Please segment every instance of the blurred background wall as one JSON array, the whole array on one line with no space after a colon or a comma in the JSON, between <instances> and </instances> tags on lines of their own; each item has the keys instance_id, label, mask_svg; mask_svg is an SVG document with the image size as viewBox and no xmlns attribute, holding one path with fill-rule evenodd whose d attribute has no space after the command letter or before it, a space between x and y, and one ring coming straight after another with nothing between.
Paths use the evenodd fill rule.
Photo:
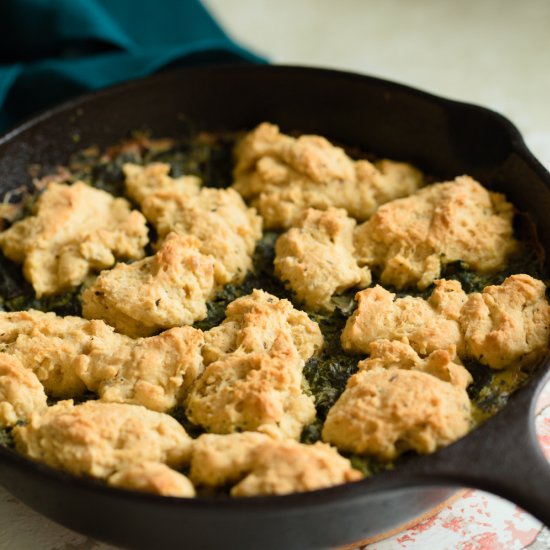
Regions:
<instances>
[{"instance_id":1,"label":"blurred background wall","mask_svg":"<svg viewBox=\"0 0 550 550\"><path fill-rule=\"evenodd\" d=\"M206 4L233 38L267 56L275 63L302 64L345 69L382 77L408 84L445 96L488 106L508 116L523 132L532 151L550 168L550 0L241 0L204 0Z\"/></svg>"}]
</instances>

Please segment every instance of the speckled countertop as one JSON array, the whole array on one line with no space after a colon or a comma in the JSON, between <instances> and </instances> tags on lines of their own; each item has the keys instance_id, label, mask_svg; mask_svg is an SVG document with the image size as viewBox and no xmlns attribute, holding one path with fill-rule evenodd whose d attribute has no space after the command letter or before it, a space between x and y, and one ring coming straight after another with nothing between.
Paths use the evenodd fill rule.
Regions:
<instances>
[{"instance_id":1,"label":"speckled countertop","mask_svg":"<svg viewBox=\"0 0 550 550\"><path fill-rule=\"evenodd\" d=\"M448 97L487 106L505 115L519 127L532 151L546 167L550 167L550 3L546 0L460 0L390 0L382 1L366 0L204 0L234 38L270 58L273 62L345 69L390 79ZM508 502L479 491L468 490L456 501L417 525L366 547L370 550L415 549L460 550L550 549L550 532L530 516ZM0 488L0 550L113 550L110 546L86 538L59 526L31 511ZM550 386L538 405L544 410L537 420L539 437L550 458Z\"/></svg>"}]
</instances>

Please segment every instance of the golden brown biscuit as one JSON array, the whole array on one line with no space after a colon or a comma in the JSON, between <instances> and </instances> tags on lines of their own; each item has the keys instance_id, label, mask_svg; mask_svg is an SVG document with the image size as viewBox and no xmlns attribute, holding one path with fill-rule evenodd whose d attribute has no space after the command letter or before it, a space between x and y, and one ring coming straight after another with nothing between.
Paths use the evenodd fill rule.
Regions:
<instances>
[{"instance_id":1,"label":"golden brown biscuit","mask_svg":"<svg viewBox=\"0 0 550 550\"><path fill-rule=\"evenodd\" d=\"M341 336L342 345L346 351L357 353L368 353L370 343L380 339L397 340L406 337L411 345L419 354L426 355L438 349L446 349L454 345L461 356L463 344L462 336L458 319L460 310L467 297L458 281L438 280L431 297L427 300L415 297L396 298L396 295L377 285L357 293L358 307L354 313L348 320Z\"/></svg>"},{"instance_id":2,"label":"golden brown biscuit","mask_svg":"<svg viewBox=\"0 0 550 550\"><path fill-rule=\"evenodd\" d=\"M322 347L323 339L318 325L309 319L305 313L295 310L289 300L281 300L263 291L254 290L252 294L238 299L228 305L225 322L205 333L203 356L206 366L204 373L191 389L187 398L186 411L190 420L215 433L229 433L237 431L260 431L284 437L298 438L304 426L311 422L315 416L313 397L304 394L302 371L306 361Z\"/></svg>"},{"instance_id":3,"label":"golden brown biscuit","mask_svg":"<svg viewBox=\"0 0 550 550\"><path fill-rule=\"evenodd\" d=\"M168 163L155 162L144 166L129 163L123 164L123 171L125 175L125 184L127 195L138 204L142 204L147 197L159 191L166 191L184 195L193 195L198 193L201 187L201 179L195 176L185 176L177 178L172 178L169 174L171 166Z\"/></svg>"},{"instance_id":4,"label":"golden brown biscuit","mask_svg":"<svg viewBox=\"0 0 550 550\"><path fill-rule=\"evenodd\" d=\"M275 342L288 342L291 347L297 350L301 358L306 361L315 354L319 353L323 345L323 337L317 323L309 319L307 314L294 308L291 302L285 299L280 299L264 291L255 289L250 295L239 298L228 305L226 312L226 319L218 326L205 333L205 345L203 351L205 365L215 361L230 353L237 352L245 353L258 352L268 353Z\"/></svg>"},{"instance_id":5,"label":"golden brown biscuit","mask_svg":"<svg viewBox=\"0 0 550 550\"><path fill-rule=\"evenodd\" d=\"M102 321L90 321L76 317L58 317L54 313L31 311L10 313L0 311L0 350L18 358L24 366L32 370L44 386L48 394L59 397L77 396L88 390L96 392L106 400L140 403L154 410L165 411L176 406L191 383L202 371L201 349L203 344L202 331L188 327L177 327L153 337L136 340L117 333Z\"/></svg>"},{"instance_id":6,"label":"golden brown biscuit","mask_svg":"<svg viewBox=\"0 0 550 550\"><path fill-rule=\"evenodd\" d=\"M26 421L32 412L42 413L47 407L47 399L42 385L32 370L25 368L17 358L4 353L0 353L0 428L13 426L20 421Z\"/></svg>"},{"instance_id":7,"label":"golden brown biscuit","mask_svg":"<svg viewBox=\"0 0 550 550\"><path fill-rule=\"evenodd\" d=\"M486 287L482 293L471 294L461 310L460 323L464 334L466 346L465 355L475 358L482 363L496 369L501 369L514 364L520 365L534 362L542 358L547 353L550 334L550 306L545 296L545 284L527 275L520 274L509 277L500 285Z\"/></svg>"},{"instance_id":8,"label":"golden brown biscuit","mask_svg":"<svg viewBox=\"0 0 550 550\"><path fill-rule=\"evenodd\" d=\"M72 185L51 182L37 200L35 214L15 223L7 230L0 234L0 247L8 258L23 263L24 276L32 283L38 297L65 291L80 285L90 272L96 272L112 266L117 259L138 259L144 257L143 249L148 242L146 220L140 212L131 209L127 200L114 197L108 193L79 182Z\"/></svg>"},{"instance_id":9,"label":"golden brown biscuit","mask_svg":"<svg viewBox=\"0 0 550 550\"><path fill-rule=\"evenodd\" d=\"M251 469L251 456L255 448L262 444L273 440L270 436L256 432L243 432L224 435L212 434L203 434L193 441L190 468L190 478L195 484L208 487L221 487L234 484L241 480Z\"/></svg>"},{"instance_id":10,"label":"golden brown biscuit","mask_svg":"<svg viewBox=\"0 0 550 550\"><path fill-rule=\"evenodd\" d=\"M325 444L306 445L291 441L283 441L261 434L248 432L225 435L204 434L194 441L191 459L191 479L198 485L213 487L233 486L231 496L247 496L292 493L312 490L361 479L362 475L352 468L348 460L338 455L336 450Z\"/></svg>"},{"instance_id":11,"label":"golden brown biscuit","mask_svg":"<svg viewBox=\"0 0 550 550\"><path fill-rule=\"evenodd\" d=\"M203 372L203 363L201 353L203 342L203 335L201 331L190 327L175 327L156 336L134 340L125 340L114 352L118 360L105 370L105 356L92 357L90 361L82 360L77 369L77 373L89 389L98 393L103 401L138 404L159 412L166 412L181 404L184 397L193 382ZM109 372L116 364L116 371Z\"/></svg>"},{"instance_id":12,"label":"golden brown biscuit","mask_svg":"<svg viewBox=\"0 0 550 550\"><path fill-rule=\"evenodd\" d=\"M314 398L305 394L302 387L302 373L304 362L287 336L280 336L273 344L270 352L231 353L209 364L202 375L192 387L186 400L186 414L190 421L203 427L210 432L225 434L240 431L261 431L283 437L298 439L304 427L315 419Z\"/></svg>"},{"instance_id":13,"label":"golden brown biscuit","mask_svg":"<svg viewBox=\"0 0 550 550\"><path fill-rule=\"evenodd\" d=\"M465 262L474 271L483 273L497 271L504 268L509 255L516 249L517 243L513 237L512 221L514 210L503 195L488 191L469 176L460 176L453 181L429 185L409 197L393 201L379 208L372 218L356 228L355 243L359 265L365 265L380 272L380 283L402 288L415 285L421 289L426 288L441 275L442 266L457 261Z\"/></svg>"},{"instance_id":14,"label":"golden brown biscuit","mask_svg":"<svg viewBox=\"0 0 550 550\"><path fill-rule=\"evenodd\" d=\"M151 411L141 406L90 401L76 406L70 401L61 401L41 415L34 413L26 426L14 427L13 432L17 450L30 458L77 475L87 475L103 479L122 469L148 461L161 462L177 469L188 462L191 450L191 440L181 425L173 418L165 414Z\"/></svg>"},{"instance_id":15,"label":"golden brown biscuit","mask_svg":"<svg viewBox=\"0 0 550 550\"><path fill-rule=\"evenodd\" d=\"M195 490L193 485L186 476L170 468L163 463L153 462L142 462L144 463L135 464L118 471L108 478L107 483L112 486L125 489L165 496L178 497L195 497Z\"/></svg>"},{"instance_id":16,"label":"golden brown biscuit","mask_svg":"<svg viewBox=\"0 0 550 550\"><path fill-rule=\"evenodd\" d=\"M375 368L363 370L351 377L343 394L329 411L322 432L323 440L335 445L341 451L372 455L383 460L392 460L404 451L412 449L421 454L430 453L441 447L448 445L468 432L471 422L470 402L466 391L462 388L443 381L430 374L413 370Z\"/></svg>"},{"instance_id":17,"label":"golden brown biscuit","mask_svg":"<svg viewBox=\"0 0 550 550\"><path fill-rule=\"evenodd\" d=\"M430 374L441 380L464 389L473 382L472 376L462 364L456 355L456 349L454 345L447 349L441 349L434 351L424 358L420 357L410 345L407 339L403 337L401 341L377 340L368 345L370 357L358 363L358 370L370 370L379 368L392 369L416 370Z\"/></svg>"},{"instance_id":18,"label":"golden brown biscuit","mask_svg":"<svg viewBox=\"0 0 550 550\"><path fill-rule=\"evenodd\" d=\"M378 286L357 293L358 308L348 320L341 336L342 345L345 350L357 353L369 353L373 342L380 340L399 340L406 338L411 347L422 356L439 349L447 349L455 345L458 356L464 359L472 358L495 369L537 361L547 353L550 334L550 306L545 296L545 284L523 273L507 278L502 284L487 287L480 293L465 294L457 281L437 280L435 289L429 299L408 297L396 299L394 294Z\"/></svg>"},{"instance_id":19,"label":"golden brown biscuit","mask_svg":"<svg viewBox=\"0 0 550 550\"><path fill-rule=\"evenodd\" d=\"M385 160L373 164L365 160L354 161L340 148L334 146L323 137L305 134L297 139L281 133L276 125L263 123L247 135L237 147L235 153L237 162L234 172L234 188L261 213L267 228L288 228L296 225L307 208L325 210L332 206L345 209L351 216L361 221L367 219L379 205L393 199L411 194L422 184L422 175L410 165Z\"/></svg>"},{"instance_id":20,"label":"golden brown biscuit","mask_svg":"<svg viewBox=\"0 0 550 550\"><path fill-rule=\"evenodd\" d=\"M284 494L309 491L328 487L361 479L362 475L358 470L353 469L349 460L339 455L337 451L328 445L318 442L312 445L305 445L292 441L282 441L280 442L269 442L259 446L252 452L252 467L250 473L239 483L232 488L231 493L232 497L240 497L262 495Z\"/></svg>"},{"instance_id":21,"label":"golden brown biscuit","mask_svg":"<svg viewBox=\"0 0 550 550\"><path fill-rule=\"evenodd\" d=\"M297 299L313 310L330 310L335 309L330 297L356 286L363 288L369 285L371 281L370 271L367 267L359 268L353 254L353 232L356 222L347 215L346 210L331 208L324 211L307 208L298 224L278 238L275 249L276 254L274 264L276 275L290 287L295 294Z\"/></svg>"},{"instance_id":22,"label":"golden brown biscuit","mask_svg":"<svg viewBox=\"0 0 550 550\"><path fill-rule=\"evenodd\" d=\"M17 312L0 312L0 350L18 358L25 367L33 371L43 385L48 394L57 397L70 397L79 395L86 391L86 387L76 371L78 364L89 357L98 356L105 359L104 369L108 369L111 364L115 365L118 361L117 356L112 353L120 347L121 336L114 333L113 329L101 321L88 321L75 316L59 317L53 313L45 313L33 310Z\"/></svg>"},{"instance_id":23,"label":"golden brown biscuit","mask_svg":"<svg viewBox=\"0 0 550 550\"><path fill-rule=\"evenodd\" d=\"M91 287L82 293L83 316L89 319L102 319L115 328L119 332L134 337L149 336L162 329L191 324L206 317L207 313L206 301L212 296L214 288L214 261L212 257L203 255L199 250L200 242L195 238L171 233L165 239L160 249L155 255L133 263L129 265L120 263L114 269L102 272Z\"/></svg>"},{"instance_id":24,"label":"golden brown biscuit","mask_svg":"<svg viewBox=\"0 0 550 550\"><path fill-rule=\"evenodd\" d=\"M143 184L137 194L134 190L136 180L148 178L147 172L152 168L125 165L125 170L127 175L126 184L127 188L139 202L144 215L155 227L161 241L172 231L180 235L192 235L200 241L200 253L212 256L215 262L215 280L218 285L242 282L252 266L251 258L257 241L262 236L262 221L253 208L247 208L240 195L231 189L202 188L198 191L198 185L193 184L177 185L172 183L163 185L158 189L154 189L154 183Z\"/></svg>"}]
</instances>

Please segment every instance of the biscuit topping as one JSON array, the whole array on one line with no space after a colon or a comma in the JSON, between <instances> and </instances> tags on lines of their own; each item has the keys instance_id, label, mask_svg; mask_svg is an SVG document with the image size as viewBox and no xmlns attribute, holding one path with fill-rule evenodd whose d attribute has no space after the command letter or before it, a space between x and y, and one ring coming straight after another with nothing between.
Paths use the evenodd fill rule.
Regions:
<instances>
[{"instance_id":1,"label":"biscuit topping","mask_svg":"<svg viewBox=\"0 0 550 550\"><path fill-rule=\"evenodd\" d=\"M79 182L69 185L51 182L38 199L34 214L17 222L0 234L0 247L6 256L12 260L23 264L24 275L35 289L37 297L59 293L79 286L90 272L96 272L113 266L117 259L138 259L144 256L143 250L148 241L146 221L142 213L131 209L127 200L114 197L108 193Z\"/></svg>"},{"instance_id":2,"label":"biscuit topping","mask_svg":"<svg viewBox=\"0 0 550 550\"><path fill-rule=\"evenodd\" d=\"M155 255L130 264L118 264L114 269L102 272L93 285L82 293L83 316L89 319L102 319L119 331L132 337L149 336L163 329L184 325L189 325L206 317L207 313L206 301L212 297L214 292L214 259L199 252L200 241L191 236L180 236L171 232L164 241L159 251Z\"/></svg>"},{"instance_id":3,"label":"biscuit topping","mask_svg":"<svg viewBox=\"0 0 550 550\"><path fill-rule=\"evenodd\" d=\"M305 135L295 138L281 133L276 125L263 123L245 137L237 147L235 153L237 162L234 171L234 187L252 206L256 207L263 218L266 228L285 229L297 225L307 207L326 211L330 206L345 209L350 216L360 221L367 219L379 205L396 198L409 195L422 185L423 177L419 171L407 164L384 160L373 164L366 160L353 161L342 149L333 145L323 137L314 135Z\"/></svg>"},{"instance_id":4,"label":"biscuit topping","mask_svg":"<svg viewBox=\"0 0 550 550\"><path fill-rule=\"evenodd\" d=\"M161 241L171 232L194 237L200 242L199 249L202 254L211 256L214 260L214 276L217 285L242 282L252 265L251 258L257 241L261 236L262 221L253 208L247 208L240 195L232 189L199 188L195 180L170 180L166 173L169 168L162 168L162 178L164 183L157 188L159 166L155 165L155 170L127 164L123 167L126 175L126 187L138 202L147 220L154 225Z\"/></svg>"},{"instance_id":5,"label":"biscuit topping","mask_svg":"<svg viewBox=\"0 0 550 550\"><path fill-rule=\"evenodd\" d=\"M356 228L355 243L359 265L366 265L380 273L380 282L400 289L413 286L424 289L441 276L442 268L447 264L459 261L465 262L472 270L483 273L498 271L505 267L508 257L518 247L513 235L512 219L514 211L513 206L500 194L490 192L469 176L461 176L450 182L429 185L409 197L396 200L380 207L371 219Z\"/></svg>"},{"instance_id":6,"label":"biscuit topping","mask_svg":"<svg viewBox=\"0 0 550 550\"><path fill-rule=\"evenodd\" d=\"M291 288L297 299L312 310L334 310L334 305L331 301L331 297L353 287L365 288L372 281L369 267L360 268L354 258L353 233L356 222L347 216L344 210L331 207L325 211L310 209L306 210L303 217L297 225L278 238L276 245L274 266L276 275Z\"/></svg>"}]
</instances>

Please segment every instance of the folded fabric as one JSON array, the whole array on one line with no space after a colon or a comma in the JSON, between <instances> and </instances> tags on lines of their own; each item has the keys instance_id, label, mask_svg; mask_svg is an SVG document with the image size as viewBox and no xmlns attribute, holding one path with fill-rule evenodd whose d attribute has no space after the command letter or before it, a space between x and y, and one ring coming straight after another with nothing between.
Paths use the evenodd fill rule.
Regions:
<instances>
[{"instance_id":1,"label":"folded fabric","mask_svg":"<svg viewBox=\"0 0 550 550\"><path fill-rule=\"evenodd\" d=\"M0 132L5 130L33 113L84 91L93 90L128 80L143 77L165 68L211 63L240 62L260 62L264 60L231 41L198 0L7 0L0 3Z\"/></svg>"}]
</instances>

